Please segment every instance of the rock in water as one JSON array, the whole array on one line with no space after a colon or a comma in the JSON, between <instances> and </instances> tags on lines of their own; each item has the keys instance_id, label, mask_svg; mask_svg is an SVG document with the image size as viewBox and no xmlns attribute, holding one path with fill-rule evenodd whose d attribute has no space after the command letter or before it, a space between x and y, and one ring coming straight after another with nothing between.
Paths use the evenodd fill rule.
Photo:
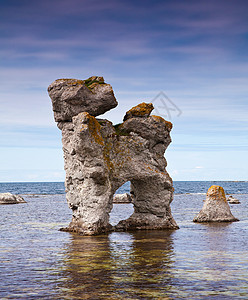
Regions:
<instances>
[{"instance_id":1,"label":"rock in water","mask_svg":"<svg viewBox=\"0 0 248 300\"><path fill-rule=\"evenodd\" d=\"M95 119L97 115L116 106L116 102L111 86L104 83L103 77L90 77L96 80L87 87L86 84L89 80L82 81L65 79L57 80L49 86L48 91L53 103L54 115L59 127L62 131L62 139L64 155L66 176L65 184L66 188L66 196L69 206L73 212L72 220L68 227L62 230L80 233L84 235L94 235L113 230L156 229L174 229L179 228L171 215L170 204L173 198L173 185L172 180L166 171L166 161L164 157L164 152L171 141L170 132L172 124L157 116L149 116L154 106L143 102L127 112L124 123L113 126L111 122L105 119ZM131 188L134 207L134 213L129 219L122 221L113 228L109 223L109 217L113 204L113 198L115 191L127 181L131 181Z\"/></svg>"},{"instance_id":2,"label":"rock in water","mask_svg":"<svg viewBox=\"0 0 248 300\"><path fill-rule=\"evenodd\" d=\"M114 196L113 203L130 203L132 202L132 198L131 198L130 194L126 193L122 194L117 194Z\"/></svg>"},{"instance_id":3,"label":"rock in water","mask_svg":"<svg viewBox=\"0 0 248 300\"><path fill-rule=\"evenodd\" d=\"M10 193L0 193L0 204L13 204L26 203L26 202L22 197L18 195L14 195Z\"/></svg>"},{"instance_id":4,"label":"rock in water","mask_svg":"<svg viewBox=\"0 0 248 300\"><path fill-rule=\"evenodd\" d=\"M231 194L227 199L227 201L231 204L240 204L240 201L236 198L234 198Z\"/></svg>"},{"instance_id":5,"label":"rock in water","mask_svg":"<svg viewBox=\"0 0 248 300\"><path fill-rule=\"evenodd\" d=\"M219 186L216 185L212 185L208 190L206 198L202 209L199 213L194 219L193 221L196 222L227 222L238 221L238 219L233 216L230 210L230 208L226 199L225 193L223 188Z\"/></svg>"}]
</instances>

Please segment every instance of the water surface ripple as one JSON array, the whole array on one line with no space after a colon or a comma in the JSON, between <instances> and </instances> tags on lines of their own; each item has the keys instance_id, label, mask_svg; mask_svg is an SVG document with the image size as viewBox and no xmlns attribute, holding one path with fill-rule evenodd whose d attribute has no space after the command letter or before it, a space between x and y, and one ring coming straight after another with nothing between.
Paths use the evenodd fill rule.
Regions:
<instances>
[{"instance_id":1,"label":"water surface ripple","mask_svg":"<svg viewBox=\"0 0 248 300\"><path fill-rule=\"evenodd\" d=\"M241 222L218 224L196 224L191 221L201 208L205 195L197 194L186 194L176 195L172 205L173 215L181 228L177 231L150 231L115 233L94 237L85 237L58 231L59 228L68 224L71 218L71 213L66 204L65 195L55 195L25 196L26 204L0 206L0 299L7 299L248 299L248 195L244 194L237 195L242 204L230 206L233 213ZM131 204L115 205L111 215L111 222L115 223L131 214L133 209Z\"/></svg>"}]
</instances>

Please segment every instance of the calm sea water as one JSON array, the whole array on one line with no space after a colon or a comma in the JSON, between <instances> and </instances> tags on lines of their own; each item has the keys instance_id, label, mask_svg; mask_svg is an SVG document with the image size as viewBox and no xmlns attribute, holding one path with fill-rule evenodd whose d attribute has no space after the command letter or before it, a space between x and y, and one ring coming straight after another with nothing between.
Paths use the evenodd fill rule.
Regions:
<instances>
[{"instance_id":1,"label":"calm sea water","mask_svg":"<svg viewBox=\"0 0 248 300\"><path fill-rule=\"evenodd\" d=\"M71 213L66 203L63 183L0 183L0 192L10 192L23 194L27 203L15 205L0 205L0 299L248 299L248 182L175 182L176 194L172 203L172 213L181 229L173 231L150 231L114 233L93 237L86 237L59 231L60 227L67 226L71 218ZM230 205L235 217L240 218L239 222L220 224L199 224L191 222L202 206L206 191L213 184L222 185L227 193L234 194L242 204ZM115 204L110 219L113 225L121 219L127 218L133 211L132 204ZM124 192L128 191L128 183L119 191Z\"/></svg>"},{"instance_id":2,"label":"calm sea water","mask_svg":"<svg viewBox=\"0 0 248 300\"><path fill-rule=\"evenodd\" d=\"M175 194L196 193L206 193L208 189L211 185L218 185L222 186L227 194L248 194L248 181L174 181ZM9 192L16 194L48 194L52 195L57 194L65 194L65 188L63 182L20 182L18 183L0 183L0 193ZM120 193L124 193L128 191L130 185L128 181L116 192Z\"/></svg>"}]
</instances>

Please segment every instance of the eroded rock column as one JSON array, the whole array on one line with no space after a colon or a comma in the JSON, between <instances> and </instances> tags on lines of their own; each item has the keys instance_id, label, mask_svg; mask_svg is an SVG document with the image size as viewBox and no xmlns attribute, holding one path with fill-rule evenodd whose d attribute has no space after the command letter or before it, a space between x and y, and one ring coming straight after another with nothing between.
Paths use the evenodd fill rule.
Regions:
<instances>
[{"instance_id":1,"label":"eroded rock column","mask_svg":"<svg viewBox=\"0 0 248 300\"><path fill-rule=\"evenodd\" d=\"M129 110L124 117L124 122L115 126L108 120L94 118L117 105L111 86L105 83L102 77L92 77L84 81L73 79L58 79L49 86L48 91L53 103L54 115L59 127L62 131L62 138L66 176L65 184L66 188L66 196L69 206L73 212L72 221L65 230L77 232L87 235L92 235L114 230L157 229L178 228L171 214L170 205L173 198L173 186L172 181L166 170L166 161L163 154L170 142L170 132L172 124L157 116L150 115L153 108L152 104L142 103ZM132 194L134 206L134 214L127 220L121 221L114 229L109 223L109 216L113 203L113 196L116 190L127 181L131 181Z\"/></svg>"},{"instance_id":2,"label":"eroded rock column","mask_svg":"<svg viewBox=\"0 0 248 300\"><path fill-rule=\"evenodd\" d=\"M202 209L199 213L193 220L195 222L201 222L199 223L208 222L227 222L240 221L232 215L230 208L226 199L225 193L223 188L221 186L213 185L208 190L204 204Z\"/></svg>"}]
</instances>

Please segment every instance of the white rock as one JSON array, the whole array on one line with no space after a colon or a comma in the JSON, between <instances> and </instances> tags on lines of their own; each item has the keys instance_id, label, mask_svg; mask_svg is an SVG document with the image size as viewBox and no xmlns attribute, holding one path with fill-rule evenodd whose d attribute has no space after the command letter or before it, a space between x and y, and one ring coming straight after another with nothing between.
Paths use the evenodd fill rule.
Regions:
<instances>
[{"instance_id":1,"label":"white rock","mask_svg":"<svg viewBox=\"0 0 248 300\"><path fill-rule=\"evenodd\" d=\"M10 193L0 193L0 204L11 204L26 203L26 202L21 196L12 194Z\"/></svg>"},{"instance_id":2,"label":"white rock","mask_svg":"<svg viewBox=\"0 0 248 300\"><path fill-rule=\"evenodd\" d=\"M114 196L113 203L130 203L132 202L132 198L131 198L130 194L126 193L122 194L117 194Z\"/></svg>"},{"instance_id":3,"label":"white rock","mask_svg":"<svg viewBox=\"0 0 248 300\"><path fill-rule=\"evenodd\" d=\"M231 194L227 199L227 201L231 204L240 204L240 201L236 198L234 198Z\"/></svg>"}]
</instances>

